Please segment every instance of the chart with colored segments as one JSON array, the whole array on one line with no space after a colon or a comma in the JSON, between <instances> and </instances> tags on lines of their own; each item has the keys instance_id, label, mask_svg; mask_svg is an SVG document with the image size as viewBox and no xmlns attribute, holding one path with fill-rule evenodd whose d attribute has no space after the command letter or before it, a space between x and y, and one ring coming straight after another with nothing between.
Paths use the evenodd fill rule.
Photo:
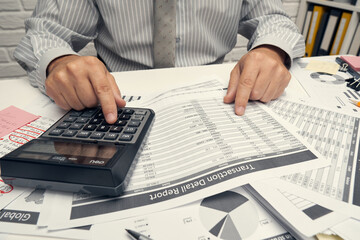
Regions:
<instances>
[{"instance_id":1,"label":"chart with colored segments","mask_svg":"<svg viewBox=\"0 0 360 240\"><path fill-rule=\"evenodd\" d=\"M222 239L233 240L244 239L252 235L257 230L259 222L259 216L255 207L246 197L238 193L230 191L227 191L222 193L206 198L200 203L200 213L199 213L201 221L206 229L213 235Z\"/></svg>"}]
</instances>

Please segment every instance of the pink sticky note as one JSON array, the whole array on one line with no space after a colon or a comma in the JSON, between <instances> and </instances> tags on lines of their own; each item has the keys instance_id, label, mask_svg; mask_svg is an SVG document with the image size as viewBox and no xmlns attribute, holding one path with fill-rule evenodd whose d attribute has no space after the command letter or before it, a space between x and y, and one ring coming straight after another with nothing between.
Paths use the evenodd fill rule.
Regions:
<instances>
[{"instance_id":1,"label":"pink sticky note","mask_svg":"<svg viewBox=\"0 0 360 240\"><path fill-rule=\"evenodd\" d=\"M360 71L360 56L340 56L341 60L342 59L349 64L351 68L352 68L356 71Z\"/></svg>"},{"instance_id":2,"label":"pink sticky note","mask_svg":"<svg viewBox=\"0 0 360 240\"><path fill-rule=\"evenodd\" d=\"M40 117L33 114L29 113L14 106L9 106L9 107L0 111L0 138L29 123Z\"/></svg>"}]
</instances>

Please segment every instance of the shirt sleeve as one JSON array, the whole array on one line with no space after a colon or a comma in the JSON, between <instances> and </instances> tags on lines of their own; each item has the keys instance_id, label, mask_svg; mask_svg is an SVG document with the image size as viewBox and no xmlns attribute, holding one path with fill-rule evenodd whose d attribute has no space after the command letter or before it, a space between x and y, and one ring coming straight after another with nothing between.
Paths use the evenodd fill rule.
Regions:
<instances>
[{"instance_id":1,"label":"shirt sleeve","mask_svg":"<svg viewBox=\"0 0 360 240\"><path fill-rule=\"evenodd\" d=\"M286 13L283 8L281 0L246 0L242 9L241 17L239 24L238 33L249 39L247 48L250 50L260 45L269 44L280 48L287 54L287 58L285 64L289 69L292 64L293 59L304 56L305 50L305 43L304 38L295 24Z\"/></svg>"},{"instance_id":2,"label":"shirt sleeve","mask_svg":"<svg viewBox=\"0 0 360 240\"><path fill-rule=\"evenodd\" d=\"M31 17L25 20L26 35L22 39L14 52L14 56L18 63L27 71L30 82L33 86L37 87L45 94L45 88L46 70L49 63L56 58L64 55L75 54L79 51L97 36L97 27L99 15L95 4L90 0L39 0Z\"/></svg>"}]
</instances>

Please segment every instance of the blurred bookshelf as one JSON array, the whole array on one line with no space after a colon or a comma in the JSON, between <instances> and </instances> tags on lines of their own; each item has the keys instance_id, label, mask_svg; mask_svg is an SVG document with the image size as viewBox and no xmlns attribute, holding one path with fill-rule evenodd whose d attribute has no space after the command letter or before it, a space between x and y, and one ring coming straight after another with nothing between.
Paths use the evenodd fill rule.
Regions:
<instances>
[{"instance_id":1,"label":"blurred bookshelf","mask_svg":"<svg viewBox=\"0 0 360 240\"><path fill-rule=\"evenodd\" d=\"M323 0L301 0L300 3L296 23L305 38L306 44L306 56L331 55L346 54L359 55L360 47L360 23L360 0L337 1ZM326 26L333 22L333 34L330 33ZM320 45L324 47L324 44L328 49L320 51ZM334 17L337 14L337 21L335 27ZM344 28L343 32L339 31Z\"/></svg>"}]
</instances>

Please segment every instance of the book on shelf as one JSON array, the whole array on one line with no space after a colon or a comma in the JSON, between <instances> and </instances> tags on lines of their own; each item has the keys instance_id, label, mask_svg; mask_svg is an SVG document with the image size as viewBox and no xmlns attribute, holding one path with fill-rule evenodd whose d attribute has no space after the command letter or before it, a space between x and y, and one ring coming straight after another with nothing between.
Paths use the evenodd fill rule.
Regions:
<instances>
[{"instance_id":1,"label":"book on shelf","mask_svg":"<svg viewBox=\"0 0 360 240\"><path fill-rule=\"evenodd\" d=\"M344 11L343 11L341 16L340 21L338 25L335 37L333 41L332 46L330 51L330 55L338 55L340 51L343 41L345 37L346 33L352 14L352 13Z\"/></svg>"},{"instance_id":2,"label":"book on shelf","mask_svg":"<svg viewBox=\"0 0 360 240\"><path fill-rule=\"evenodd\" d=\"M313 11L310 24L309 31L307 35L306 43L305 48L305 56L308 57L312 56L312 53L314 48L316 36L318 32L319 27L321 22L322 17L326 9L326 6L314 5Z\"/></svg>"},{"instance_id":3,"label":"book on shelf","mask_svg":"<svg viewBox=\"0 0 360 240\"><path fill-rule=\"evenodd\" d=\"M334 2L345 3L349 3L353 5L356 5L357 1L358 0L331 0Z\"/></svg>"},{"instance_id":4,"label":"book on shelf","mask_svg":"<svg viewBox=\"0 0 360 240\"><path fill-rule=\"evenodd\" d=\"M360 21L358 24L353 38L349 49L348 54L354 55L358 55L358 53L360 49Z\"/></svg>"},{"instance_id":5,"label":"book on shelf","mask_svg":"<svg viewBox=\"0 0 360 240\"><path fill-rule=\"evenodd\" d=\"M330 12L327 10L326 9L321 18L321 19L318 30L316 36L312 53L311 55L313 56L317 56L319 51L320 45L323 39L324 34L325 32L329 17Z\"/></svg>"},{"instance_id":6,"label":"book on shelf","mask_svg":"<svg viewBox=\"0 0 360 240\"><path fill-rule=\"evenodd\" d=\"M329 55L331 46L332 46L333 40L335 37L336 31L342 12L341 10L337 9L331 9L329 13L329 15L328 19L322 39L320 40L321 42L318 50L316 55L322 56Z\"/></svg>"},{"instance_id":7,"label":"book on shelf","mask_svg":"<svg viewBox=\"0 0 360 240\"><path fill-rule=\"evenodd\" d=\"M307 12L306 13L305 20L302 31L302 34L306 40L308 33L308 31L310 26L312 14L313 12L314 4L311 4L311 2L308 6Z\"/></svg>"}]
</instances>

